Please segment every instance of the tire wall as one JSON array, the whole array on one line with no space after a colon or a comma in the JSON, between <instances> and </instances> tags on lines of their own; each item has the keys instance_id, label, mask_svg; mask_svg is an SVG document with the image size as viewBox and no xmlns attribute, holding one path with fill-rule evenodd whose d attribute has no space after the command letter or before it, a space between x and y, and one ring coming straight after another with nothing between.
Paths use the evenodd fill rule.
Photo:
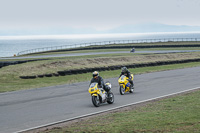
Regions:
<instances>
[{"instance_id":1,"label":"tire wall","mask_svg":"<svg viewBox=\"0 0 200 133\"><path fill-rule=\"evenodd\" d=\"M94 71L105 71L120 70L123 65L114 65L116 66L102 67L88 68L82 69L78 69L74 70L74 69L62 71L57 71L57 73L48 74L32 76L20 76L20 78L24 79L28 79L41 78L45 77L62 76L72 75L76 74L91 73ZM151 62L147 63L135 64L126 65L126 67L130 69L131 68L149 67L153 66L168 65L173 64L177 64L193 62L200 62L200 58L196 58L198 59L188 59L182 60L166 61Z\"/></svg>"},{"instance_id":2,"label":"tire wall","mask_svg":"<svg viewBox=\"0 0 200 133\"><path fill-rule=\"evenodd\" d=\"M0 68L11 65L22 64L23 63L35 61L44 60L49 60L47 59L33 59L35 60L31 60L17 61L0 61Z\"/></svg>"}]
</instances>

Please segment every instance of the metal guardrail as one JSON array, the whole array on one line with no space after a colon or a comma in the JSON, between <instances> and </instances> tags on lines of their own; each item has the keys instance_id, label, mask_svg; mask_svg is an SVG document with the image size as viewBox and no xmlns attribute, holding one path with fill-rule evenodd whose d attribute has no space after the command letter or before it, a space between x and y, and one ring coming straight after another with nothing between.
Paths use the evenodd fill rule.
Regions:
<instances>
[{"instance_id":1,"label":"metal guardrail","mask_svg":"<svg viewBox=\"0 0 200 133\"><path fill-rule=\"evenodd\" d=\"M97 42L85 43L75 44L59 46L48 47L32 49L19 52L17 55L17 56L22 55L34 53L44 52L49 51L58 50L74 48L78 48L83 47L95 45L101 45L118 44L123 44L136 43L134 44L141 43L147 43L164 42L182 42L191 41L195 42L196 41L200 41L200 38L165 38L163 39L148 39L132 40L119 40L107 41Z\"/></svg>"}]
</instances>

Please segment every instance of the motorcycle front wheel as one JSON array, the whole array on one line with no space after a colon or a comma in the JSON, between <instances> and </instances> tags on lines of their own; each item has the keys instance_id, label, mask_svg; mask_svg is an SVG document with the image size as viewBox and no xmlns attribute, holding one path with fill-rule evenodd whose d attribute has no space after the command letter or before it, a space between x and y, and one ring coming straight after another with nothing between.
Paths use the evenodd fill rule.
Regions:
<instances>
[{"instance_id":1,"label":"motorcycle front wheel","mask_svg":"<svg viewBox=\"0 0 200 133\"><path fill-rule=\"evenodd\" d=\"M96 96L92 96L92 102L95 107L99 107L100 105L100 101L98 97Z\"/></svg>"},{"instance_id":2,"label":"motorcycle front wheel","mask_svg":"<svg viewBox=\"0 0 200 133\"><path fill-rule=\"evenodd\" d=\"M119 90L121 95L124 95L125 91L125 87L124 89L123 86L120 86Z\"/></svg>"},{"instance_id":3,"label":"motorcycle front wheel","mask_svg":"<svg viewBox=\"0 0 200 133\"><path fill-rule=\"evenodd\" d=\"M107 103L111 104L114 103L114 95L111 91L108 95L108 98Z\"/></svg>"}]
</instances>

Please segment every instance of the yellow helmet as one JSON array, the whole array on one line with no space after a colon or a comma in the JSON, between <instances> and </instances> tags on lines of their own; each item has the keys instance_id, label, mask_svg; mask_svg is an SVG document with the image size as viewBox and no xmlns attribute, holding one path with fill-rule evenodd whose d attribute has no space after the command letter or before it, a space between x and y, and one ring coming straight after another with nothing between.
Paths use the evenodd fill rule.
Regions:
<instances>
[{"instance_id":1,"label":"yellow helmet","mask_svg":"<svg viewBox=\"0 0 200 133\"><path fill-rule=\"evenodd\" d=\"M98 76L99 76L99 72L98 71L94 71L93 73L93 77Z\"/></svg>"}]
</instances>

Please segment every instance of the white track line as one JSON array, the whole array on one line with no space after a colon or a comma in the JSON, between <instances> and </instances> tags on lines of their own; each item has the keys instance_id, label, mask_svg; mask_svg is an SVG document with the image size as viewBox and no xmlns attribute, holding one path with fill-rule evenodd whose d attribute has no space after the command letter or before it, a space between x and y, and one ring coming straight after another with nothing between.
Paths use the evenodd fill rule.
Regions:
<instances>
[{"instance_id":1,"label":"white track line","mask_svg":"<svg viewBox=\"0 0 200 133\"><path fill-rule=\"evenodd\" d=\"M141 101L128 104L121 106L120 106L113 108L97 112L84 115L78 116L79 117L75 117L68 119L59 121L47 124L35 127L23 130L15 132L16 133L20 133L29 131L37 129L46 127L62 123L77 119L80 119L81 118L90 116L98 114L105 112L106 112L117 109L133 105L136 105L137 104L146 102L158 99L170 96L182 93L194 90L199 89L200 87L197 87L193 88L186 90L174 93L173 93L166 95L161 96L149 99Z\"/></svg>"}]
</instances>

